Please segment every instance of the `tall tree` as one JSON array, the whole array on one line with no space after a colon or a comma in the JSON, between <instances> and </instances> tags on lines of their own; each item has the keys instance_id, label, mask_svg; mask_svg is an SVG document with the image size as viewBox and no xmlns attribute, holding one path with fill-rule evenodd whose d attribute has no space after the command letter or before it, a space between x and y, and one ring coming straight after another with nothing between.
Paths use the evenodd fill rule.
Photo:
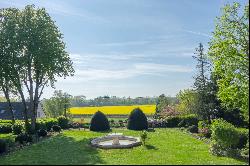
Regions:
<instances>
[{"instance_id":1,"label":"tall tree","mask_svg":"<svg viewBox=\"0 0 250 166\"><path fill-rule=\"evenodd\" d=\"M213 33L213 37L210 43L209 54L211 58L213 66L214 66L213 71L218 78L219 78L217 82L219 88L218 92L218 96L224 105L229 109L236 108L241 110L244 114L247 120L249 119L249 53L249 4L245 5L244 11L242 11L239 3L233 3L232 5L228 4L222 9L222 15L216 19L216 24L215 29Z\"/></svg>"},{"instance_id":2,"label":"tall tree","mask_svg":"<svg viewBox=\"0 0 250 166\"><path fill-rule=\"evenodd\" d=\"M15 32L15 30L17 22L17 17L18 11L17 9L9 8L11 9L4 10L0 10L0 60L1 63L0 68L0 89L4 94L6 100L8 104L8 108L7 108L11 113L11 117L13 125L15 122L14 114L10 97L10 92L14 92L15 88L11 79L13 73L12 72L11 67L13 64L12 56L14 55L16 50L17 50L18 46L15 40L17 36Z\"/></svg>"},{"instance_id":3,"label":"tall tree","mask_svg":"<svg viewBox=\"0 0 250 166\"><path fill-rule=\"evenodd\" d=\"M56 81L56 77L65 77L73 74L74 70L72 66L72 62L70 59L68 54L65 50L65 45L63 41L62 42L63 37L55 23L51 18L44 8L38 8L36 9L34 5L29 5L25 7L25 9L17 12L15 20L16 22L16 26L10 27L15 33L15 41L9 33L7 40L13 41L17 42L17 46L14 50L12 66L10 66L12 73L12 77L17 76L16 78L11 78L14 85L22 99L25 109L27 104L32 115L31 118L31 125L33 130L35 129L35 125L37 112L38 103L41 96L43 92L44 87L49 85L53 87ZM30 103L26 103L24 96L24 91L28 91L29 102ZM9 9L3 9L3 16L5 16ZM27 111L26 114L27 117Z\"/></svg>"},{"instance_id":4,"label":"tall tree","mask_svg":"<svg viewBox=\"0 0 250 166\"><path fill-rule=\"evenodd\" d=\"M195 56L192 57L197 61L197 63L196 67L198 71L194 78L195 78L194 87L198 95L198 102L196 110L197 113L200 118L205 119L210 121L212 110L213 112L213 108L211 104L210 97L209 81L210 64L206 54L205 54L203 45L200 43L198 48L196 48Z\"/></svg>"}]
</instances>

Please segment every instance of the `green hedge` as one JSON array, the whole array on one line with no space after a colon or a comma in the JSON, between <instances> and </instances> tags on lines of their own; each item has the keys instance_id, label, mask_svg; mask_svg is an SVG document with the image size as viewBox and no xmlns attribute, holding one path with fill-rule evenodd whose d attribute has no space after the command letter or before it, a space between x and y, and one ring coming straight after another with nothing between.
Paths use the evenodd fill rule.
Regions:
<instances>
[{"instance_id":1,"label":"green hedge","mask_svg":"<svg viewBox=\"0 0 250 166\"><path fill-rule=\"evenodd\" d=\"M240 129L235 127L235 126L228 122L222 119L217 119L212 122L211 128L212 132L212 137L211 152L216 155L229 156L240 156L240 152L239 149L250 148L246 146L249 138L249 129Z\"/></svg>"},{"instance_id":2,"label":"green hedge","mask_svg":"<svg viewBox=\"0 0 250 166\"><path fill-rule=\"evenodd\" d=\"M11 133L12 131L12 124L8 123L3 123L1 124L0 125L0 134L3 133L1 134Z\"/></svg>"}]
</instances>

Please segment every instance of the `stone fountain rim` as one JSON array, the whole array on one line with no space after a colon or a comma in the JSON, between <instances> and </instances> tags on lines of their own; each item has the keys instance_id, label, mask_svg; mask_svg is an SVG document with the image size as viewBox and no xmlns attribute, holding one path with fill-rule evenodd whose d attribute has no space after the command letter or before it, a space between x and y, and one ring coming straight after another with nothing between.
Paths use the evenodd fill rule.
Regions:
<instances>
[{"instance_id":1,"label":"stone fountain rim","mask_svg":"<svg viewBox=\"0 0 250 166\"><path fill-rule=\"evenodd\" d=\"M108 135L106 136L100 137L94 138L96 139L91 140L91 145L94 147L96 147L104 149L117 149L128 148L132 148L138 146L142 144L139 137L128 136L120 135ZM126 145L100 145L99 142L104 141L110 140L114 138L117 138L118 136L119 140L127 140L134 141L136 142Z\"/></svg>"}]
</instances>

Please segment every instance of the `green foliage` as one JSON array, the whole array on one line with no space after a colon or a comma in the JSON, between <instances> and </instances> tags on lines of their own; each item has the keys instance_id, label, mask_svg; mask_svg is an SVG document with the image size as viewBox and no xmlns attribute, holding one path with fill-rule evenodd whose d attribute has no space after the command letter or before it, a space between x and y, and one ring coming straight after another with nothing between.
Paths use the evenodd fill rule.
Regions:
<instances>
[{"instance_id":1,"label":"green foliage","mask_svg":"<svg viewBox=\"0 0 250 166\"><path fill-rule=\"evenodd\" d=\"M53 118L48 118L44 119L38 120L37 125L37 130L42 129L47 129L45 130L50 131L53 125L58 125L58 123L57 119Z\"/></svg>"},{"instance_id":2,"label":"green foliage","mask_svg":"<svg viewBox=\"0 0 250 166\"><path fill-rule=\"evenodd\" d=\"M148 136L146 135L148 135L146 130L143 130L140 135L141 140L144 147L146 144L146 140Z\"/></svg>"},{"instance_id":3,"label":"green foliage","mask_svg":"<svg viewBox=\"0 0 250 166\"><path fill-rule=\"evenodd\" d=\"M110 127L109 122L106 116L106 115L99 111L97 111L93 116L90 123L90 130L93 131L105 131L110 130Z\"/></svg>"},{"instance_id":4,"label":"green foliage","mask_svg":"<svg viewBox=\"0 0 250 166\"><path fill-rule=\"evenodd\" d=\"M169 117L165 119L166 123L166 127L178 127L178 124L183 120L181 118L177 116L178 117Z\"/></svg>"},{"instance_id":5,"label":"green foliage","mask_svg":"<svg viewBox=\"0 0 250 166\"><path fill-rule=\"evenodd\" d=\"M40 129L40 131L39 129L37 133L39 137L43 137L47 136L47 131L44 129Z\"/></svg>"},{"instance_id":6,"label":"green foliage","mask_svg":"<svg viewBox=\"0 0 250 166\"><path fill-rule=\"evenodd\" d=\"M246 145L241 151L241 156L247 160L249 161L249 140L248 140Z\"/></svg>"},{"instance_id":7,"label":"green foliage","mask_svg":"<svg viewBox=\"0 0 250 166\"><path fill-rule=\"evenodd\" d=\"M249 139L249 129L243 128L237 128L239 135L239 143L237 144L237 148L241 149L245 147Z\"/></svg>"},{"instance_id":8,"label":"green foliage","mask_svg":"<svg viewBox=\"0 0 250 166\"><path fill-rule=\"evenodd\" d=\"M224 6L222 15L216 19L216 24L215 29L213 33L213 37L210 43L209 54L213 64L213 71L218 78L218 87L219 85L218 97L227 108L232 109L237 108L241 110L248 122L249 114L249 5L248 3L242 11L239 3L233 3L232 5L228 4Z\"/></svg>"},{"instance_id":9,"label":"green foliage","mask_svg":"<svg viewBox=\"0 0 250 166\"><path fill-rule=\"evenodd\" d=\"M144 114L140 108L135 108L130 114L128 120L128 124L127 128L130 130L144 130L148 129L148 124L146 115Z\"/></svg>"},{"instance_id":10,"label":"green foliage","mask_svg":"<svg viewBox=\"0 0 250 166\"><path fill-rule=\"evenodd\" d=\"M0 133L11 133L12 131L12 125L8 123L3 123L5 124L0 124Z\"/></svg>"},{"instance_id":11,"label":"green foliage","mask_svg":"<svg viewBox=\"0 0 250 166\"><path fill-rule=\"evenodd\" d=\"M10 82L12 86L20 96L24 104L28 105L28 102L30 111L35 115L37 104L45 86L52 86L53 88L57 77L66 77L73 74L74 72L73 66L68 53L65 50L65 43L62 41L63 37L55 23L51 18L44 8L37 8L33 5L28 5L22 10L11 8L1 9L0 36L0 59L1 63L8 64L3 67L9 72L0 79L5 79ZM31 116L31 127L34 132L35 129L35 116ZM27 91L29 95L29 102L24 99L24 91ZM25 109L24 114L26 125L28 120L27 116L27 112Z\"/></svg>"},{"instance_id":12,"label":"green foliage","mask_svg":"<svg viewBox=\"0 0 250 166\"><path fill-rule=\"evenodd\" d=\"M53 124L52 129L54 132L59 132L60 134L61 128L59 125L54 125Z\"/></svg>"},{"instance_id":13,"label":"green foliage","mask_svg":"<svg viewBox=\"0 0 250 166\"><path fill-rule=\"evenodd\" d=\"M48 117L51 117L56 118L63 115L64 117L66 113L66 117L67 115L68 117L69 113L68 109L71 104L70 103L72 96L67 93L66 93L61 90L58 90L54 91L53 97L52 97L49 99L45 99L42 104L45 112Z\"/></svg>"},{"instance_id":14,"label":"green foliage","mask_svg":"<svg viewBox=\"0 0 250 166\"><path fill-rule=\"evenodd\" d=\"M0 139L0 154L6 152L7 150L7 144L5 140L4 139Z\"/></svg>"},{"instance_id":15,"label":"green foliage","mask_svg":"<svg viewBox=\"0 0 250 166\"><path fill-rule=\"evenodd\" d=\"M31 165L35 163L39 165L45 164L50 165L76 165L80 163L83 165L117 165L121 164L128 165L176 165L176 163L183 163L191 165L247 165L248 162L227 157L219 157L209 154L209 145L177 129L167 128L165 129L155 129L155 132L148 132L149 139L146 142L146 147L142 146L130 149L112 150L99 150L90 146L89 145L91 139L107 135L107 132L92 132L88 130L67 130L60 134L52 137L47 140L13 152L10 155L0 156L0 165ZM140 131L113 129L112 132L121 133L121 132L125 135L137 137L142 132Z\"/></svg>"},{"instance_id":16,"label":"green foliage","mask_svg":"<svg viewBox=\"0 0 250 166\"><path fill-rule=\"evenodd\" d=\"M181 91L177 94L177 98L179 102L176 107L178 111L188 114L196 113L196 109L198 101L198 96L197 92L191 89L183 89L185 90Z\"/></svg>"},{"instance_id":17,"label":"green foliage","mask_svg":"<svg viewBox=\"0 0 250 166\"><path fill-rule=\"evenodd\" d=\"M16 124L12 125L12 128L13 134L17 135L22 133L24 129L24 124L22 123L15 123Z\"/></svg>"},{"instance_id":18,"label":"green foliage","mask_svg":"<svg viewBox=\"0 0 250 166\"><path fill-rule=\"evenodd\" d=\"M19 142L20 144L29 143L27 142L32 142L33 140L32 141L32 136L26 133L22 133L18 135L17 135L15 139L15 142Z\"/></svg>"},{"instance_id":19,"label":"green foliage","mask_svg":"<svg viewBox=\"0 0 250 166\"><path fill-rule=\"evenodd\" d=\"M195 125L191 125L193 126L189 126L187 129L187 131L188 131L192 133L198 133L198 127Z\"/></svg>"},{"instance_id":20,"label":"green foliage","mask_svg":"<svg viewBox=\"0 0 250 166\"><path fill-rule=\"evenodd\" d=\"M163 94L159 96L157 101L156 108L156 113L159 113L160 112L171 103L168 97L167 97Z\"/></svg>"},{"instance_id":21,"label":"green foliage","mask_svg":"<svg viewBox=\"0 0 250 166\"><path fill-rule=\"evenodd\" d=\"M211 137L211 132L212 134L211 128L211 124L208 124L210 123L206 120L202 120L198 122L199 134L199 136L209 138Z\"/></svg>"},{"instance_id":22,"label":"green foliage","mask_svg":"<svg viewBox=\"0 0 250 166\"><path fill-rule=\"evenodd\" d=\"M210 125L209 122L206 120L202 120L198 122L198 128L201 129L206 128L210 128L211 127L211 123Z\"/></svg>"},{"instance_id":23,"label":"green foliage","mask_svg":"<svg viewBox=\"0 0 250 166\"><path fill-rule=\"evenodd\" d=\"M225 121L226 120L219 119L217 119L212 122L211 131L212 129L212 139L216 145L217 144L219 147L223 147L223 149L231 149L236 148L239 142L239 133L235 127L231 124Z\"/></svg>"},{"instance_id":24,"label":"green foliage","mask_svg":"<svg viewBox=\"0 0 250 166\"><path fill-rule=\"evenodd\" d=\"M69 126L69 119L64 116L60 116L56 119L58 120L58 125L63 129L67 129Z\"/></svg>"}]
</instances>

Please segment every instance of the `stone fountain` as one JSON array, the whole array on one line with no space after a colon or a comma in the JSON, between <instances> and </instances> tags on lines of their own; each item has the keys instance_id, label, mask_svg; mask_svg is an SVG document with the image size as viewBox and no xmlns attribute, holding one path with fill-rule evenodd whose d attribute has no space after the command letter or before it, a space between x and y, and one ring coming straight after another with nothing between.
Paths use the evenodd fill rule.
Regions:
<instances>
[{"instance_id":1,"label":"stone fountain","mask_svg":"<svg viewBox=\"0 0 250 166\"><path fill-rule=\"evenodd\" d=\"M102 137L100 137L96 138L91 141L91 145L98 148L107 149L115 149L126 148L130 148L141 145L142 144L139 137L135 137L127 136L122 135L122 133L113 133L106 136Z\"/></svg>"}]
</instances>

